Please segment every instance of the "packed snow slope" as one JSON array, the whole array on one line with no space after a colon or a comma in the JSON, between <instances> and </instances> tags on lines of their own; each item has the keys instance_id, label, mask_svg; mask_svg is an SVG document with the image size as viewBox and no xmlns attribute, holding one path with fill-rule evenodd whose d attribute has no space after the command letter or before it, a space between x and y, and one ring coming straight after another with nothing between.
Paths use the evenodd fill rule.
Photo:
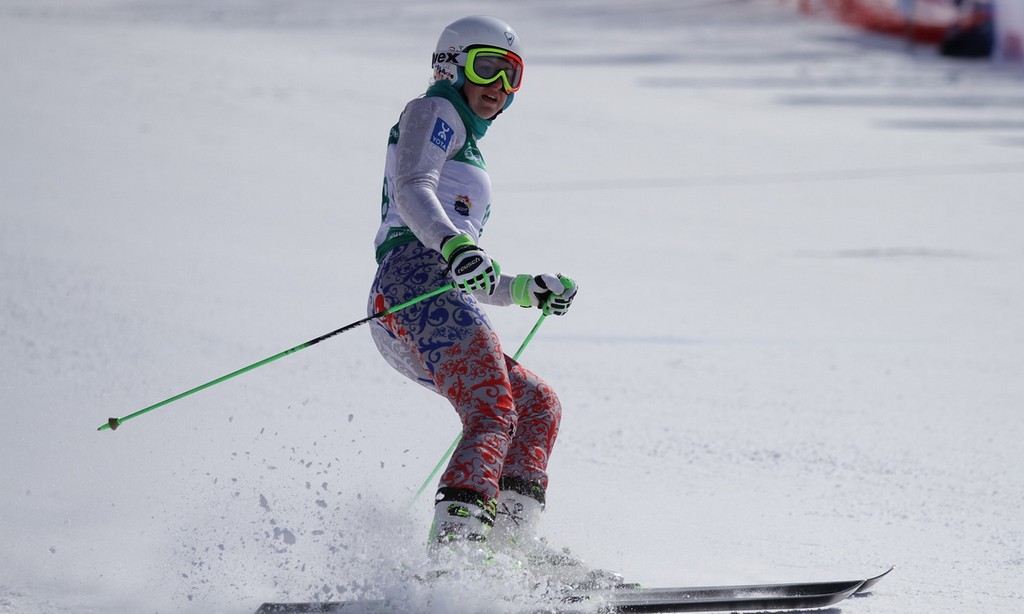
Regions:
<instances>
[{"instance_id":1,"label":"packed snow slope","mask_svg":"<svg viewBox=\"0 0 1024 614\"><path fill-rule=\"evenodd\" d=\"M0 578L0 613L249 612L265 600L328 598L373 591L421 554L430 514L430 495L409 502L459 428L449 405L387 368L362 327L128 422L115 432L95 431L102 424L363 317L370 278L386 136L405 103L426 89L432 48L443 25L468 13L494 13L514 24L528 50L525 86L482 143L496 190L484 244L508 272L563 272L579 280L581 292L569 316L546 320L522 359L557 389L565 407L544 530L552 542L648 585L847 579L898 567L871 597L843 605L845 614L1011 612L1024 610L1024 77L1018 69L939 59L929 50L799 16L792 3L755 0L329 2L320 0L0 0ZM490 312L511 354L535 322L537 312L510 308Z\"/></svg>"}]
</instances>

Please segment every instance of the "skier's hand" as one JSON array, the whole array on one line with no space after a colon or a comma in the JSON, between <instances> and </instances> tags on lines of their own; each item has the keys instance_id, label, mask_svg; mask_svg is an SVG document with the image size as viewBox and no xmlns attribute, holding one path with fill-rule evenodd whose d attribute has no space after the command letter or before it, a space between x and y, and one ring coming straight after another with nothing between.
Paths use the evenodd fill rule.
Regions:
<instances>
[{"instance_id":1,"label":"skier's hand","mask_svg":"<svg viewBox=\"0 0 1024 614\"><path fill-rule=\"evenodd\" d=\"M441 253L448 265L450 274L457 288L466 292L483 291L492 296L496 288L500 269L497 262L493 261L482 249L477 246L469 234L462 234L445 238L441 244Z\"/></svg>"},{"instance_id":2,"label":"skier's hand","mask_svg":"<svg viewBox=\"0 0 1024 614\"><path fill-rule=\"evenodd\" d=\"M545 315L564 315L568 310L577 292L577 285L572 279L560 275L545 274L534 276L523 274L517 276L510 286L510 293L513 301L523 307L533 307L540 308Z\"/></svg>"}]
</instances>

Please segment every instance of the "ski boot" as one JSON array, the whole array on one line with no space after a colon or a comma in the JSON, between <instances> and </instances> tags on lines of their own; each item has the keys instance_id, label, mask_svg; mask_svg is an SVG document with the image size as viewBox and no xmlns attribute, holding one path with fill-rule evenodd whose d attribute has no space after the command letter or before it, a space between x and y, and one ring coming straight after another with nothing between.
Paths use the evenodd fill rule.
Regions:
<instances>
[{"instance_id":1,"label":"ski boot","mask_svg":"<svg viewBox=\"0 0 1024 614\"><path fill-rule=\"evenodd\" d=\"M494 523L496 501L487 500L478 493L467 489L442 487L435 498L435 511L428 544L428 552L431 560L438 569L438 575L460 570L478 569L490 565L493 557L486 538Z\"/></svg>"},{"instance_id":2,"label":"ski boot","mask_svg":"<svg viewBox=\"0 0 1024 614\"><path fill-rule=\"evenodd\" d=\"M545 504L544 488L521 479L502 477L501 490L497 504L496 520L488 542L494 550L518 559L528 571L540 576L551 579L577 590L601 590L626 586L620 574L605 570L592 568L567 548L555 549L536 533Z\"/></svg>"}]
</instances>

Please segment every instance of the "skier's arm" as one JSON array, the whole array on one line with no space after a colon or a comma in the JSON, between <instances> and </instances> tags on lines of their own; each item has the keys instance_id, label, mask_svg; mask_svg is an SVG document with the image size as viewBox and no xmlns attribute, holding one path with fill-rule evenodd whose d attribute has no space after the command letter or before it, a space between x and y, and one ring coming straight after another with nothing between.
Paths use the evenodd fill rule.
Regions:
<instances>
[{"instance_id":1,"label":"skier's arm","mask_svg":"<svg viewBox=\"0 0 1024 614\"><path fill-rule=\"evenodd\" d=\"M511 275L501 274L495 292L489 296L481 292L475 292L474 296L482 302L497 306L506 306L514 304L524 307L534 307L542 310L545 315L563 315L568 311L577 292L578 287L574 280L559 274L543 274L534 276L529 274Z\"/></svg>"},{"instance_id":2,"label":"skier's arm","mask_svg":"<svg viewBox=\"0 0 1024 614\"><path fill-rule=\"evenodd\" d=\"M490 304L510 304L508 279L502 286L486 279L494 277L489 257L475 245L478 237L454 225L438 200L437 190L444 162L461 149L466 139L464 124L451 103L441 98L429 97L414 100L408 104L399 123L399 135L395 160L395 199L398 213L409 228L424 245L442 253L450 265L456 265L455 257L467 262L479 262L478 266L470 266L464 274L458 274L464 267L452 267L454 280L463 290L470 291ZM459 241L451 242L446 250L442 244L457 236ZM459 245L459 252L452 254L454 245ZM493 296L500 291L500 297Z\"/></svg>"},{"instance_id":3,"label":"skier's arm","mask_svg":"<svg viewBox=\"0 0 1024 614\"><path fill-rule=\"evenodd\" d=\"M414 99L407 106L399 122L399 141L396 146L395 171L395 203L401 218L421 242L429 248L440 251L441 242L448 237L461 234L445 213L436 194L442 167L449 155L454 155L463 145L465 137L462 121L452 104L440 97ZM453 132L440 139L434 132L440 121Z\"/></svg>"},{"instance_id":4,"label":"skier's arm","mask_svg":"<svg viewBox=\"0 0 1024 614\"><path fill-rule=\"evenodd\" d=\"M473 295L482 302L490 305L499 306L506 306L514 304L511 294L511 289L512 283L516 276L501 274L498 281L494 293L490 295L484 292L474 292Z\"/></svg>"},{"instance_id":5,"label":"skier's arm","mask_svg":"<svg viewBox=\"0 0 1024 614\"><path fill-rule=\"evenodd\" d=\"M449 155L453 155L463 146L466 136L461 118L448 101L435 97L412 100L407 106L399 122L399 141L397 145L395 164L395 203L401 218L423 244L440 252L442 242L449 237L464 234L463 230L457 229L444 211L436 194L442 167ZM497 306L506 306L514 303L510 292L514 276L501 274L493 293L478 291L472 293L482 302ZM454 130L444 149L433 141L438 119Z\"/></svg>"}]
</instances>

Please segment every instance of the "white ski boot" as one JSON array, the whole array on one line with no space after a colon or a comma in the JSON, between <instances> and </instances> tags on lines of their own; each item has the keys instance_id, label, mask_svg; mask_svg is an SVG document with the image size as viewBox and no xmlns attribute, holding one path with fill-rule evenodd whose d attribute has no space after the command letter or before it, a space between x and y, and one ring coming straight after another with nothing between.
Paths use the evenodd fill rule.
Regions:
<instances>
[{"instance_id":1,"label":"white ski boot","mask_svg":"<svg viewBox=\"0 0 1024 614\"><path fill-rule=\"evenodd\" d=\"M623 577L618 573L589 567L584 561L570 552L568 548L555 549L536 533L544 507L544 491L539 486L522 481L503 478L502 486L513 486L501 492L498 500L496 522L487 542L494 550L519 560L527 571L556 581L576 589L607 589L623 586Z\"/></svg>"},{"instance_id":2,"label":"white ski boot","mask_svg":"<svg viewBox=\"0 0 1024 614\"><path fill-rule=\"evenodd\" d=\"M428 548L429 556L441 573L482 568L490 564L491 557L487 536L493 527L495 515L495 501L487 501L476 492L464 489L441 488L436 495L434 519L431 527Z\"/></svg>"}]
</instances>

